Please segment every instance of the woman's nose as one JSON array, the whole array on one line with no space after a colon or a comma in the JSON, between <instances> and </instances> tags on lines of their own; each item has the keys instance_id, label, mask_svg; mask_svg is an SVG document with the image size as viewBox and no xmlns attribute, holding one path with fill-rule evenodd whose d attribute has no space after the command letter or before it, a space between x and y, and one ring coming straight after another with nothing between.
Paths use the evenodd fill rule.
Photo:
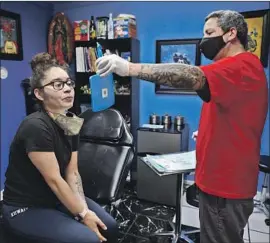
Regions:
<instances>
[{"instance_id":1,"label":"woman's nose","mask_svg":"<svg viewBox=\"0 0 270 243\"><path fill-rule=\"evenodd\" d=\"M72 89L71 85L70 87L67 83L65 83L63 88L64 92L70 92Z\"/></svg>"}]
</instances>

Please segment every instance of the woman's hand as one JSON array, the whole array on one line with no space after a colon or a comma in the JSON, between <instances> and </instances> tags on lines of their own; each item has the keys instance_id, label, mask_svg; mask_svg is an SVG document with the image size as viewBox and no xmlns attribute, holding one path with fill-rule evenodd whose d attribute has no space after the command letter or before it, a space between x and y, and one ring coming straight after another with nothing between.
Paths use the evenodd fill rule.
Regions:
<instances>
[{"instance_id":1,"label":"woman's hand","mask_svg":"<svg viewBox=\"0 0 270 243\"><path fill-rule=\"evenodd\" d=\"M105 225L94 212L89 210L87 214L85 216L82 222L90 229L96 233L101 242L106 241L108 240L102 236L98 228L99 225L103 230L107 230L107 227Z\"/></svg>"}]
</instances>

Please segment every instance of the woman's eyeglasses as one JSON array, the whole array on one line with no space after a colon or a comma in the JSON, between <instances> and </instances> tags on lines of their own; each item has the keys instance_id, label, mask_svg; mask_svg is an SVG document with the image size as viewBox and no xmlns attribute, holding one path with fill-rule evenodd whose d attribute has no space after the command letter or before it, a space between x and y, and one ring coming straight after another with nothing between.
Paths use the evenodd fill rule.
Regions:
<instances>
[{"instance_id":1,"label":"woman's eyeglasses","mask_svg":"<svg viewBox=\"0 0 270 243\"><path fill-rule=\"evenodd\" d=\"M53 87L55 90L59 91L63 89L65 84L67 84L67 86L74 89L75 87L75 82L73 80L69 79L67 81L57 80L55 80L39 88L44 88L45 86L49 86L49 85Z\"/></svg>"}]
</instances>

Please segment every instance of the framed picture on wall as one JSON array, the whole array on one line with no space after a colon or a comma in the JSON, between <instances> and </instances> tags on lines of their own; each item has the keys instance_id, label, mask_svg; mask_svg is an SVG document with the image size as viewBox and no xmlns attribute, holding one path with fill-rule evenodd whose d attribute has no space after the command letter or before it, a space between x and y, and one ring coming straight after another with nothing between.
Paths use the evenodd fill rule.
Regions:
<instances>
[{"instance_id":1,"label":"framed picture on wall","mask_svg":"<svg viewBox=\"0 0 270 243\"><path fill-rule=\"evenodd\" d=\"M156 40L156 63L181 63L193 65L200 65L201 60L201 56L199 48L199 44L202 39L181 39L177 40ZM156 83L155 90L156 94L198 94L193 90L182 88L174 88L162 85L157 85Z\"/></svg>"},{"instance_id":2,"label":"framed picture on wall","mask_svg":"<svg viewBox=\"0 0 270 243\"><path fill-rule=\"evenodd\" d=\"M3 60L23 60L22 35L21 32L21 19L19 14L7 11L1 9L0 12L0 59Z\"/></svg>"},{"instance_id":3,"label":"framed picture on wall","mask_svg":"<svg viewBox=\"0 0 270 243\"><path fill-rule=\"evenodd\" d=\"M258 10L260 11L255 11L243 12L241 13L244 17L247 23L248 27L248 43L247 50L252 53L258 56L258 57L261 61L264 67L267 67L268 59L268 54L270 39L270 10Z\"/></svg>"},{"instance_id":4,"label":"framed picture on wall","mask_svg":"<svg viewBox=\"0 0 270 243\"><path fill-rule=\"evenodd\" d=\"M49 27L48 42L48 52L54 57L55 57L60 64L68 63L69 65L72 61L73 54L74 48L74 44L73 29L71 24L69 20L65 14L61 12L58 12L53 18L51 22Z\"/></svg>"}]
</instances>

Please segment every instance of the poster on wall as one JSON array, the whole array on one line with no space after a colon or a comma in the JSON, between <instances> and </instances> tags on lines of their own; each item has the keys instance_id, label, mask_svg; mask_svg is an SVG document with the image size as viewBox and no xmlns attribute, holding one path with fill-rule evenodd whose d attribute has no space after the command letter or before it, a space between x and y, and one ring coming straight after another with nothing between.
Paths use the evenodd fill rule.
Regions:
<instances>
[{"instance_id":1,"label":"poster on wall","mask_svg":"<svg viewBox=\"0 0 270 243\"><path fill-rule=\"evenodd\" d=\"M243 12L241 14L243 15L247 23L248 27L248 37L247 50L252 53L256 55L261 61L264 67L267 67L268 59L268 54L270 39L270 29L269 31L270 25L270 10L261 10L257 11Z\"/></svg>"},{"instance_id":2,"label":"poster on wall","mask_svg":"<svg viewBox=\"0 0 270 243\"><path fill-rule=\"evenodd\" d=\"M71 63L73 54L74 46L74 39L72 26L67 17L62 12L58 12L54 17L51 22L49 27L48 44L48 50L49 54L50 54L57 59L60 64L62 64L67 63L67 64Z\"/></svg>"},{"instance_id":3,"label":"poster on wall","mask_svg":"<svg viewBox=\"0 0 270 243\"><path fill-rule=\"evenodd\" d=\"M21 19L19 14L11 12L4 10L1 9L0 12L0 59L3 60L23 60L22 38L21 29Z\"/></svg>"},{"instance_id":4,"label":"poster on wall","mask_svg":"<svg viewBox=\"0 0 270 243\"><path fill-rule=\"evenodd\" d=\"M191 65L200 65L201 59L201 54L199 48L199 44L202 39L181 39L177 40L156 40L156 63L181 63ZM181 88L173 88L168 86L162 85L155 85L155 93L166 94L198 94L194 90L190 89L186 89L185 87Z\"/></svg>"}]
</instances>

